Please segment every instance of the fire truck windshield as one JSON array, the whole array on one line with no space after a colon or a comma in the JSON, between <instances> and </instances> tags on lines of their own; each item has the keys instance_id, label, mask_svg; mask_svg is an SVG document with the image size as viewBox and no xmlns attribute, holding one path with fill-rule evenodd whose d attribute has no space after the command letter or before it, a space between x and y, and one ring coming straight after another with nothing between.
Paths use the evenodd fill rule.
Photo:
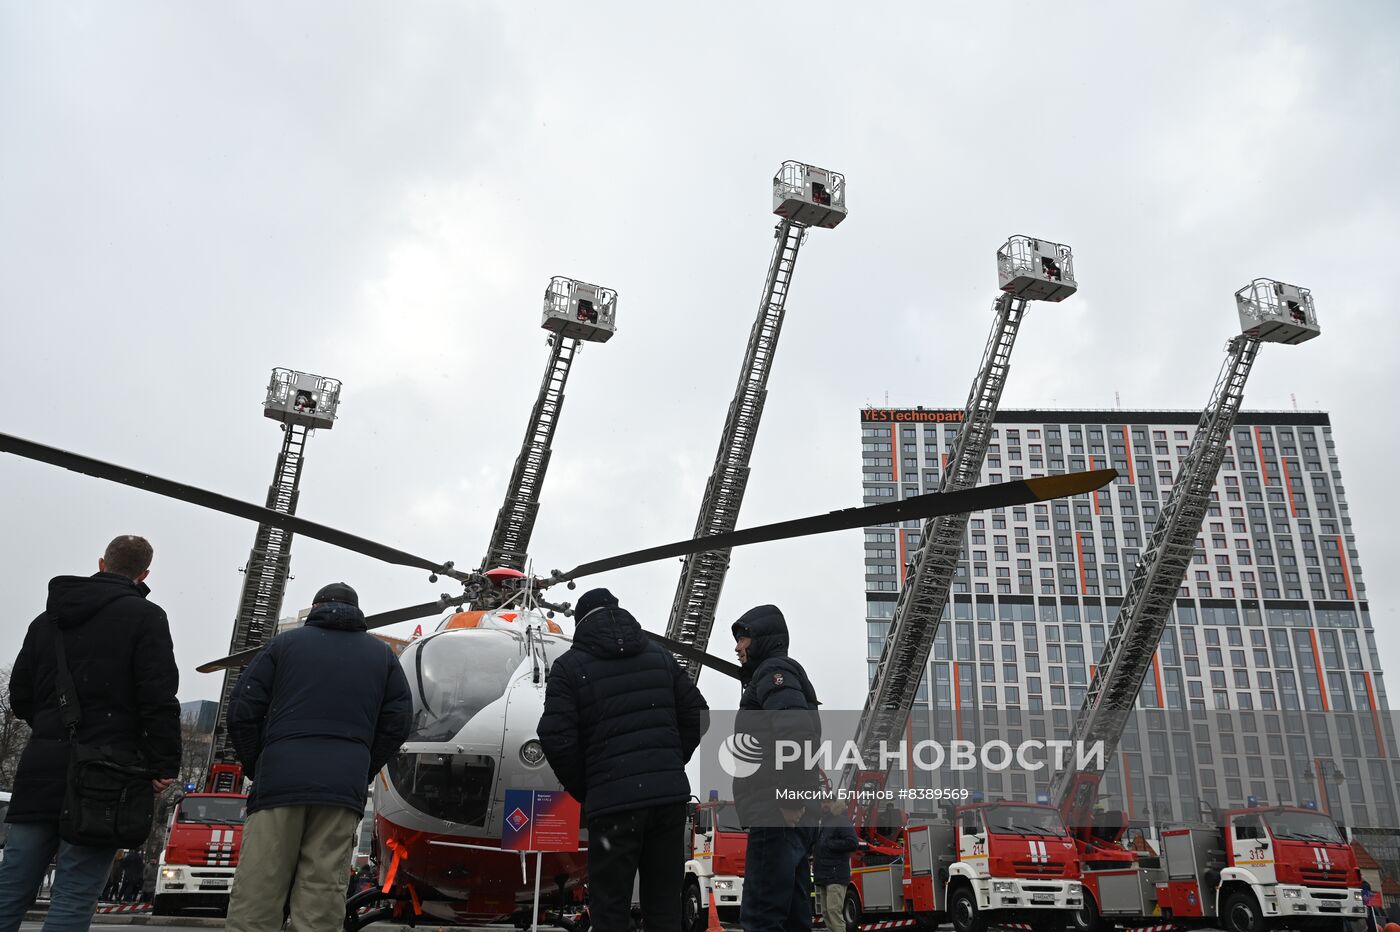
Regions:
<instances>
[{"instance_id":1,"label":"fire truck windshield","mask_svg":"<svg viewBox=\"0 0 1400 932\"><path fill-rule=\"evenodd\" d=\"M188 796L180 802L177 821L193 823L240 825L246 820L246 798L238 797Z\"/></svg>"},{"instance_id":2,"label":"fire truck windshield","mask_svg":"<svg viewBox=\"0 0 1400 932\"><path fill-rule=\"evenodd\" d=\"M1027 806L997 805L985 810L986 823L990 832L1006 834L1063 836L1068 835L1058 811L1051 809Z\"/></svg>"},{"instance_id":3,"label":"fire truck windshield","mask_svg":"<svg viewBox=\"0 0 1400 932\"><path fill-rule=\"evenodd\" d=\"M715 819L718 832L744 832L745 829L740 822L737 811L737 807L731 803L724 803L715 809Z\"/></svg>"},{"instance_id":4,"label":"fire truck windshield","mask_svg":"<svg viewBox=\"0 0 1400 932\"><path fill-rule=\"evenodd\" d=\"M409 741L446 741L456 736L463 726L485 707L503 695L512 675L525 658L523 640L503 631L480 630L443 633L409 645L401 659L413 695L415 718Z\"/></svg>"},{"instance_id":5,"label":"fire truck windshield","mask_svg":"<svg viewBox=\"0 0 1400 932\"><path fill-rule=\"evenodd\" d=\"M1328 816L1315 812L1278 811L1265 814L1272 835L1278 840L1344 843L1334 822Z\"/></svg>"}]
</instances>

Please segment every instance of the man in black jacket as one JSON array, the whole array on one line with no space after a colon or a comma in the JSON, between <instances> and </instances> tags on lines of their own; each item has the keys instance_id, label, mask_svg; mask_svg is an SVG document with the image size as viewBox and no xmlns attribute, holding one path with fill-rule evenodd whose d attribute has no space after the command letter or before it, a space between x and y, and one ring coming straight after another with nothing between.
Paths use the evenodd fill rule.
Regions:
<instances>
[{"instance_id":1,"label":"man in black jacket","mask_svg":"<svg viewBox=\"0 0 1400 932\"><path fill-rule=\"evenodd\" d=\"M538 734L548 762L564 788L584 804L589 835L588 883L591 924L602 931L628 929L632 885L640 870L639 891L644 928L664 932L680 930L686 807L691 792L684 767L701 740L709 706L670 653L648 638L636 621L607 589L594 589L579 598L573 646L552 664Z\"/></svg>"},{"instance_id":2,"label":"man in black jacket","mask_svg":"<svg viewBox=\"0 0 1400 932\"><path fill-rule=\"evenodd\" d=\"M741 821L748 830L741 918L745 932L788 932L812 929L811 880L807 862L815 839L816 804L809 806L802 799L814 797L821 789L820 774L795 762L779 769L775 753L778 738L814 748L821 735L817 697L802 666L788 655L789 634L781 611L771 604L751 608L732 625L743 686L734 732L749 736L762 755L755 773L734 780L734 794ZM797 796L783 800L784 792Z\"/></svg>"},{"instance_id":3,"label":"man in black jacket","mask_svg":"<svg viewBox=\"0 0 1400 932\"><path fill-rule=\"evenodd\" d=\"M355 590L338 582L318 591L305 626L279 635L255 657L236 685L228 716L228 737L253 782L226 926L228 932L261 932L280 928L290 886L291 929L305 932L338 929L343 925L345 876L371 780L399 749L411 731L412 706L408 684L396 656L386 644L368 634Z\"/></svg>"},{"instance_id":4,"label":"man in black jacket","mask_svg":"<svg viewBox=\"0 0 1400 932\"><path fill-rule=\"evenodd\" d=\"M178 675L167 618L159 607L146 599L152 547L143 537L123 536L113 539L98 562L98 573L90 577L60 576L51 580L46 610L31 623L11 673L10 700L17 716L31 725L32 733L21 757L6 820L11 823L0 868L0 932L14 932L34 899L51 858L57 865L46 929L80 932L89 928L98 898L113 866L116 849L72 845L59 839L58 831L70 751L68 733L59 710L56 638L61 637L81 716L75 737L82 744L140 753L151 773L153 792L163 791L178 773L181 751Z\"/></svg>"}]
</instances>

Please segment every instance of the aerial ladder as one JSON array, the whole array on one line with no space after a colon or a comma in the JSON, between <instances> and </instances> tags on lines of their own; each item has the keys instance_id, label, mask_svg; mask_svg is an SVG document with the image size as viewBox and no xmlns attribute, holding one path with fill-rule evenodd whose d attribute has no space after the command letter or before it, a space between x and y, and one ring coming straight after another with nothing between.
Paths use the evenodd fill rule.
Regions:
<instances>
[{"instance_id":1,"label":"aerial ladder","mask_svg":"<svg viewBox=\"0 0 1400 932\"><path fill-rule=\"evenodd\" d=\"M1111 760L1153 659L1192 557L1210 500L1210 492L1228 447L1232 428L1241 407L1246 382L1262 342L1301 343L1319 334L1310 290L1267 279L1257 279L1235 294L1242 332L1227 344L1225 359L1186 456L1179 465L1177 478L1155 523L1146 550L1136 566L1075 723L1071 741L1104 742L1104 766ZM1103 772L1091 770L1068 770L1059 772L1050 792L1071 828L1086 825L1093 809Z\"/></svg>"},{"instance_id":2,"label":"aerial ladder","mask_svg":"<svg viewBox=\"0 0 1400 932\"><path fill-rule=\"evenodd\" d=\"M306 441L311 430L333 428L341 389L340 381L278 367L272 373L264 405L264 416L281 422L283 440L265 507L284 514L295 514ZM244 572L244 581L230 643L230 654L262 647L275 635L290 567L292 533L266 524L260 524ZM226 729L230 701L243 667L225 669L204 792L213 793L240 793L244 774L229 742Z\"/></svg>"},{"instance_id":3,"label":"aerial ladder","mask_svg":"<svg viewBox=\"0 0 1400 932\"><path fill-rule=\"evenodd\" d=\"M564 400L564 391L571 367L582 341L605 343L615 334L616 291L560 276L552 278L545 293L542 328L550 331L550 352L540 390L530 416L522 447L514 465L503 504L498 513L481 569L485 571L500 569L524 571L530 540L540 504L540 494L552 451L552 440ZM482 610L496 607L505 590L491 588L474 600L473 609Z\"/></svg>"},{"instance_id":4,"label":"aerial ladder","mask_svg":"<svg viewBox=\"0 0 1400 932\"><path fill-rule=\"evenodd\" d=\"M715 463L706 488L693 535L698 537L734 531L748 479L749 466L766 396L766 388L784 317L787 297L797 257L809 227L834 228L846 217L845 176L794 161L786 161L773 179L773 212L782 218L775 228L776 241L758 313L749 338L736 390L728 410ZM726 549L686 556L667 624L667 637L703 649L707 645L731 553ZM691 659L677 654L676 659L694 683L702 667Z\"/></svg>"},{"instance_id":5,"label":"aerial ladder","mask_svg":"<svg viewBox=\"0 0 1400 932\"><path fill-rule=\"evenodd\" d=\"M963 545L968 513L934 518L924 523L921 544L909 561L891 624L854 738L863 760L877 759L881 745L897 742L905 731L939 626ZM1077 290L1070 247L1019 235L1011 237L997 252L1000 294L993 307L994 323L964 411L963 422L939 480L940 494L971 488L978 483L1009 368L1010 354L1030 300L1062 301ZM857 774L853 768L844 774L848 789ZM897 440L891 455L900 456Z\"/></svg>"},{"instance_id":6,"label":"aerial ladder","mask_svg":"<svg viewBox=\"0 0 1400 932\"><path fill-rule=\"evenodd\" d=\"M1080 766L1058 772L1050 793L1079 849L1085 893L1079 928L1101 931L1116 921L1131 926L1167 918L1185 926L1222 925L1230 932L1255 932L1262 920L1296 927L1339 915L1353 917L1363 912L1354 856L1335 829L1312 824L1313 834L1290 837L1277 829L1287 820L1318 818L1301 809L1254 804L1227 812L1210 823L1175 826L1162 832L1162 855L1123 849L1119 841L1127 826L1121 813L1096 811L1100 785L1123 735L1191 561L1243 396L1246 382L1262 342L1301 343L1320 334L1310 291L1268 279L1257 279L1235 294L1242 332L1227 343L1225 359L1190 446L1134 573L1072 730L1071 746L1094 748L1094 753L1078 757Z\"/></svg>"}]
</instances>

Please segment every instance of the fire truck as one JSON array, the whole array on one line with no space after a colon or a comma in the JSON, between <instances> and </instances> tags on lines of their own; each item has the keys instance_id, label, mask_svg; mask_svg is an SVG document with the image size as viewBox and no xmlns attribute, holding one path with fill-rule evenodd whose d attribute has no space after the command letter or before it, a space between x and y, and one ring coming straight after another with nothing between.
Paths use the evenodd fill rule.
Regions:
<instances>
[{"instance_id":1,"label":"fire truck","mask_svg":"<svg viewBox=\"0 0 1400 932\"><path fill-rule=\"evenodd\" d=\"M1051 789L1079 848L1085 894L1077 925L1089 932L1117 925L1136 926L1171 920L1183 925L1221 925L1229 932L1262 932L1267 927L1340 930L1347 921L1364 917L1359 868L1332 818L1305 807L1250 804L1218 815L1206 823L1170 827L1163 831L1160 853L1127 850L1120 844L1128 822L1121 812L1094 812L1103 773L1093 769L1061 771ZM1254 359L1263 341L1296 344L1319 335L1311 294L1308 289L1260 278L1235 293L1242 332L1227 345L1227 357L1176 480L1134 574L1073 728L1073 740L1102 744L1108 761L1122 737L1191 560Z\"/></svg>"},{"instance_id":2,"label":"fire truck","mask_svg":"<svg viewBox=\"0 0 1400 932\"><path fill-rule=\"evenodd\" d=\"M719 800L717 791L711 791L709 801L692 806L688 814L687 838L688 844L683 891L683 928L694 928L696 920L708 911L710 899L714 895L718 913L722 920L737 922L742 895L747 837L733 802Z\"/></svg>"},{"instance_id":3,"label":"fire truck","mask_svg":"<svg viewBox=\"0 0 1400 932\"><path fill-rule=\"evenodd\" d=\"M1035 932L1054 932L1064 928L1083 902L1076 848L1057 810L1047 805L1004 801L976 802L951 809L951 818L911 819L906 824L883 826L868 821L857 830L867 843L853 856L851 888L847 892L845 915L848 926L891 924L928 925L950 921L957 932L983 932L992 925L1026 924Z\"/></svg>"},{"instance_id":4,"label":"fire truck","mask_svg":"<svg viewBox=\"0 0 1400 932\"><path fill-rule=\"evenodd\" d=\"M865 846L856 854L845 909L848 924L870 921L910 925L951 920L958 932L979 932L992 922L1021 922L1041 931L1064 927L1083 904L1076 848L1057 810L1025 802L973 802L951 810L946 817L917 818L898 826L874 812L873 800L866 812L853 811L853 822ZM920 545L908 560L887 637L854 738L863 760L875 759L879 748L904 738L920 681L924 676L966 536L968 514L932 518L922 528ZM1010 369L1010 356L1030 301L1061 302L1077 290L1071 247L1019 234L1010 238L996 253L1000 294L993 307L993 323L981 364L969 395L956 441L940 475L939 492L949 492L977 485L993 433L993 423ZM884 773L847 768L843 783L857 801L887 797Z\"/></svg>"},{"instance_id":5,"label":"fire truck","mask_svg":"<svg viewBox=\"0 0 1400 932\"><path fill-rule=\"evenodd\" d=\"M153 908L157 915L175 915L187 909L214 909L226 911L234 873L237 866L248 796L240 792L187 793L176 805L171 815L166 844L159 857Z\"/></svg>"}]
</instances>

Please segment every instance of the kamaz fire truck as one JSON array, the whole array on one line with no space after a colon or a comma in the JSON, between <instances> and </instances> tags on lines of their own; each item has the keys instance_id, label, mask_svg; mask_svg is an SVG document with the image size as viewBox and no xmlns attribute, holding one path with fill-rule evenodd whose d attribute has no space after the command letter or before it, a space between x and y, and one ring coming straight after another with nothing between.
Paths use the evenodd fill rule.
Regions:
<instances>
[{"instance_id":1,"label":"kamaz fire truck","mask_svg":"<svg viewBox=\"0 0 1400 932\"><path fill-rule=\"evenodd\" d=\"M712 896L716 897L717 912L723 921L737 921L742 896L747 834L739 822L737 810L733 802L719 800L717 792L711 791L710 800L692 807L688 815L687 839L688 844L683 891L683 928L695 928L694 922L706 913Z\"/></svg>"},{"instance_id":2,"label":"kamaz fire truck","mask_svg":"<svg viewBox=\"0 0 1400 932\"><path fill-rule=\"evenodd\" d=\"M209 909L226 910L234 873L237 866L247 802L246 794L230 792L188 793L176 804L172 813L166 844L159 857L153 908L158 915L175 915L187 909Z\"/></svg>"},{"instance_id":3,"label":"kamaz fire truck","mask_svg":"<svg viewBox=\"0 0 1400 932\"><path fill-rule=\"evenodd\" d=\"M1125 850L1120 843L1127 824L1121 813L1094 812L1103 775L1099 770L1062 771L1052 789L1078 845L1085 889L1084 907L1078 918L1080 927L1090 932L1114 925L1137 926L1172 920L1184 925L1222 925L1230 932L1257 932L1276 927L1340 930L1345 922L1365 916L1355 856L1330 818L1308 808L1252 805L1228 811L1208 823L1167 828L1162 834L1161 854ZM1145 552L1137 565L1073 729L1075 741L1103 744L1106 760L1112 760L1155 654L1192 556L1243 397L1243 389L1261 342L1300 343L1320 333L1309 290L1261 278L1235 293L1242 332L1229 343L1227 358Z\"/></svg>"},{"instance_id":4,"label":"kamaz fire truck","mask_svg":"<svg viewBox=\"0 0 1400 932\"><path fill-rule=\"evenodd\" d=\"M851 888L847 892L845 915L848 926L899 922L928 925L949 921L957 932L982 932L991 925L1026 924L1035 932L1054 932L1065 927L1083 903L1076 848L1056 809L1026 802L975 802L952 809L950 819L911 819L900 828L865 825L860 833L868 842L853 856Z\"/></svg>"}]
</instances>

